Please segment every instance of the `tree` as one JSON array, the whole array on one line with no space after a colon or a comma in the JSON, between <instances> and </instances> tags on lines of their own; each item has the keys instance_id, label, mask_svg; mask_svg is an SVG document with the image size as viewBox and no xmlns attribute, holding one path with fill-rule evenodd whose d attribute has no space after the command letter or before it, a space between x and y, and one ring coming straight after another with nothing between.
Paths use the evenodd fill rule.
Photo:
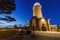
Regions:
<instances>
[{"instance_id":1,"label":"tree","mask_svg":"<svg viewBox=\"0 0 60 40\"><path fill-rule=\"evenodd\" d=\"M18 28L16 24L15 23L14 28Z\"/></svg>"},{"instance_id":2,"label":"tree","mask_svg":"<svg viewBox=\"0 0 60 40\"><path fill-rule=\"evenodd\" d=\"M11 14L13 10L14 11L16 9L16 5L14 0L0 0L0 14ZM16 21L15 18L9 17L11 16L7 16L4 18L0 18L0 20L4 20L9 22Z\"/></svg>"},{"instance_id":3,"label":"tree","mask_svg":"<svg viewBox=\"0 0 60 40\"><path fill-rule=\"evenodd\" d=\"M6 16L6 18L0 18L0 20L4 20L8 22L16 21L16 19L9 16Z\"/></svg>"},{"instance_id":4,"label":"tree","mask_svg":"<svg viewBox=\"0 0 60 40\"><path fill-rule=\"evenodd\" d=\"M7 14L11 14L13 10L17 9L16 8L16 3L15 5L14 0L0 0L0 14L4 14L2 13Z\"/></svg>"}]
</instances>

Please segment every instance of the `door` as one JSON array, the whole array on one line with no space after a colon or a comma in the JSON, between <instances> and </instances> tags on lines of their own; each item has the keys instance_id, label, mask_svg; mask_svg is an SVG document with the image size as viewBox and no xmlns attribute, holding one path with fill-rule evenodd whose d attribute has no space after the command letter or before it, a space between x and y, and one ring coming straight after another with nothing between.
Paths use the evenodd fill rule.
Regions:
<instances>
[{"instance_id":1,"label":"door","mask_svg":"<svg viewBox=\"0 0 60 40\"><path fill-rule=\"evenodd\" d=\"M42 31L46 31L46 28L44 24L42 26Z\"/></svg>"}]
</instances>

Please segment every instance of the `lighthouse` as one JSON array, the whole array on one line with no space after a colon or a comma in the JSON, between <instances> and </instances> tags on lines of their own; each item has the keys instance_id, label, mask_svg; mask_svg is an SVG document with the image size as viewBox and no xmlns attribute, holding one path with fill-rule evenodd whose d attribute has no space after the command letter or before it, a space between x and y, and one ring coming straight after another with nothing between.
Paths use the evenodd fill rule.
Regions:
<instances>
[{"instance_id":1,"label":"lighthouse","mask_svg":"<svg viewBox=\"0 0 60 40\"><path fill-rule=\"evenodd\" d=\"M33 15L30 21L30 26L33 31L33 29L34 27L34 30L43 31L48 31L49 30L49 26L48 19L44 17L43 18L42 11L42 7L40 3L36 2L33 6Z\"/></svg>"},{"instance_id":2,"label":"lighthouse","mask_svg":"<svg viewBox=\"0 0 60 40\"><path fill-rule=\"evenodd\" d=\"M36 16L38 18L42 18L42 8L40 4L41 3L36 2L33 7L33 16Z\"/></svg>"}]
</instances>

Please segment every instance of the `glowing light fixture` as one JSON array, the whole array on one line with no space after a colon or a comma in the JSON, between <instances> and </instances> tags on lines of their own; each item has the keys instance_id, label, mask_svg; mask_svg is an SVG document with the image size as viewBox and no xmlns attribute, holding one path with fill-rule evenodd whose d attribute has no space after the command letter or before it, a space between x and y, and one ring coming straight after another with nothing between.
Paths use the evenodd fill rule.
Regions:
<instances>
[{"instance_id":1,"label":"glowing light fixture","mask_svg":"<svg viewBox=\"0 0 60 40\"><path fill-rule=\"evenodd\" d=\"M42 21L44 21L44 18L42 18Z\"/></svg>"}]
</instances>

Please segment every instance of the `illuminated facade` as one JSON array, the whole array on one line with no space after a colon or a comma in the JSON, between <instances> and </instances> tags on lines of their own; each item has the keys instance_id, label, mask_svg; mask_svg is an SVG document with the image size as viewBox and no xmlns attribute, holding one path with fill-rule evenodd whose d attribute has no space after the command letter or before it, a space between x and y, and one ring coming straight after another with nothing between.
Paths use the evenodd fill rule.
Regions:
<instances>
[{"instance_id":1,"label":"illuminated facade","mask_svg":"<svg viewBox=\"0 0 60 40\"><path fill-rule=\"evenodd\" d=\"M38 18L42 18L42 8L40 4L39 3L35 3L33 7L33 16L36 16Z\"/></svg>"},{"instance_id":2,"label":"illuminated facade","mask_svg":"<svg viewBox=\"0 0 60 40\"><path fill-rule=\"evenodd\" d=\"M33 16L30 21L29 24L31 30L33 30L33 29L37 31L52 31L50 25L49 19L43 17L42 14L42 5L41 7L40 3L35 3L33 7ZM51 27L55 30L54 28L56 28L57 31L57 26L56 26Z\"/></svg>"}]
</instances>

